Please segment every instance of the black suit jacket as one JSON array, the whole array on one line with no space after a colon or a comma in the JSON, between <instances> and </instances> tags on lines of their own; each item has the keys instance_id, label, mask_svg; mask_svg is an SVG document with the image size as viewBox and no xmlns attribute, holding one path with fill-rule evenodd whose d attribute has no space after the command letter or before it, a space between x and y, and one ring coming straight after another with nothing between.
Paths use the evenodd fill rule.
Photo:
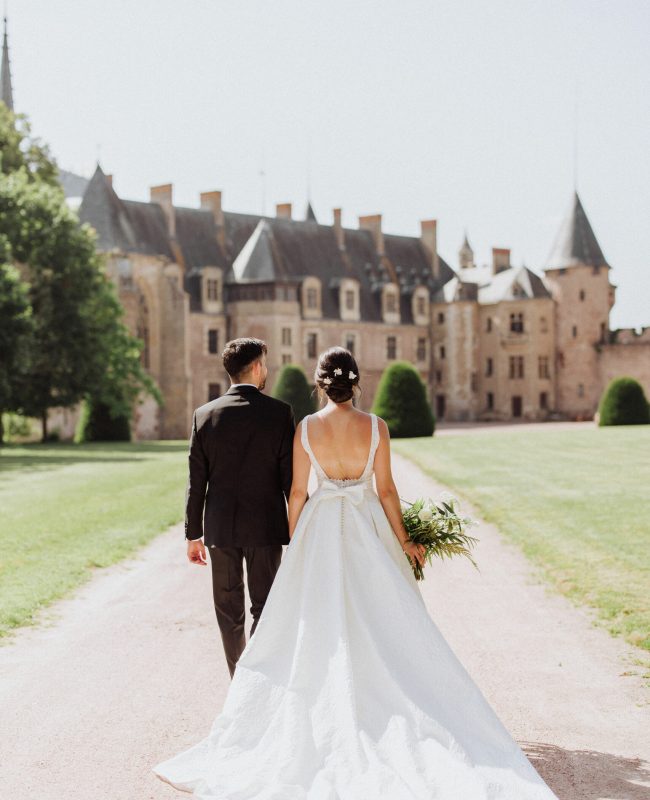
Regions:
<instances>
[{"instance_id":1,"label":"black suit jacket","mask_svg":"<svg viewBox=\"0 0 650 800\"><path fill-rule=\"evenodd\" d=\"M295 422L293 411L289 404L266 395L253 386L233 386L222 396L196 409L193 416L189 453L189 477L186 490L185 538L195 540L203 535L205 546L254 546L290 543L286 508L292 481L292 451Z\"/></svg>"}]
</instances>

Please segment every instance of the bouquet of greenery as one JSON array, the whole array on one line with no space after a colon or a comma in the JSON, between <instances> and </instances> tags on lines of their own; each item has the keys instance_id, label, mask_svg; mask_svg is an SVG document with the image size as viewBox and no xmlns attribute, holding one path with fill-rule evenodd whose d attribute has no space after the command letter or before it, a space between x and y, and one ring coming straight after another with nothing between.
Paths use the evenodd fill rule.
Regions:
<instances>
[{"instance_id":1,"label":"bouquet of greenery","mask_svg":"<svg viewBox=\"0 0 650 800\"><path fill-rule=\"evenodd\" d=\"M425 562L430 563L433 556L442 558L460 555L467 557L478 570L478 567L469 550L479 541L465 531L478 523L470 517L460 515L460 502L452 495L446 495L436 503L431 499L418 498L413 504L402 500L402 517L410 539L425 546ZM414 558L412 562L407 554L406 557L412 565L416 580L422 580L424 576L423 568Z\"/></svg>"}]
</instances>

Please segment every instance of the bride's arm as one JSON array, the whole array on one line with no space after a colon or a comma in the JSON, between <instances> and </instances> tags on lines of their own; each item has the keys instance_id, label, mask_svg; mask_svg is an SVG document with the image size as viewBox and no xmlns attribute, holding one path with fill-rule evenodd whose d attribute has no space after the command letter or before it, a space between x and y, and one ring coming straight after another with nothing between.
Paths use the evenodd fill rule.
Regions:
<instances>
[{"instance_id":1,"label":"bride's arm","mask_svg":"<svg viewBox=\"0 0 650 800\"><path fill-rule=\"evenodd\" d=\"M403 522L400 499L393 479L390 458L390 435L385 421L378 416L379 440L374 463L374 468L377 492L379 499L390 524L403 549L412 558L416 558L420 564L424 564L424 546L409 541L407 532Z\"/></svg>"},{"instance_id":2,"label":"bride's arm","mask_svg":"<svg viewBox=\"0 0 650 800\"><path fill-rule=\"evenodd\" d=\"M301 431L303 422L301 421L296 428L293 443L292 483L288 503L289 536L292 537L299 517L307 498L308 483L310 470L310 460L301 443Z\"/></svg>"}]
</instances>

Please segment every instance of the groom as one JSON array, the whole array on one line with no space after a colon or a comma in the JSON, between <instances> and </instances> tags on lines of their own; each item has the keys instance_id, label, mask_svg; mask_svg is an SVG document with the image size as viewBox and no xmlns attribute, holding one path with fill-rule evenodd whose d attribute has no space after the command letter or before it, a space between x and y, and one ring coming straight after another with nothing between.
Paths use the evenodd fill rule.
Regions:
<instances>
[{"instance_id":1,"label":"groom","mask_svg":"<svg viewBox=\"0 0 650 800\"><path fill-rule=\"evenodd\" d=\"M224 395L196 409L193 416L189 453L189 478L186 491L185 531L188 558L193 564L206 565L206 546L211 560L214 604L231 679L238 660L246 645L243 564L245 559L253 622L250 635L254 632L282 557L282 545L290 543L286 507L292 480L292 451L295 422L291 405L262 393L267 376L265 341L252 338L240 338L228 342L222 354L224 367L232 384Z\"/></svg>"}]
</instances>

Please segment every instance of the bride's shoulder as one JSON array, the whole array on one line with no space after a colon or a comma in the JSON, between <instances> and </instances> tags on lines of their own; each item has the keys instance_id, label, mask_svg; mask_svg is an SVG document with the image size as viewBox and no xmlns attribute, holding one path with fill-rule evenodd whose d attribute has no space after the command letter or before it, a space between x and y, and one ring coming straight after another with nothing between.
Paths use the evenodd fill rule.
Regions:
<instances>
[{"instance_id":1,"label":"bride's shoulder","mask_svg":"<svg viewBox=\"0 0 650 800\"><path fill-rule=\"evenodd\" d=\"M390 438L389 430L386 422L381 416L374 414L376 418L377 422L377 426L380 438Z\"/></svg>"}]
</instances>

